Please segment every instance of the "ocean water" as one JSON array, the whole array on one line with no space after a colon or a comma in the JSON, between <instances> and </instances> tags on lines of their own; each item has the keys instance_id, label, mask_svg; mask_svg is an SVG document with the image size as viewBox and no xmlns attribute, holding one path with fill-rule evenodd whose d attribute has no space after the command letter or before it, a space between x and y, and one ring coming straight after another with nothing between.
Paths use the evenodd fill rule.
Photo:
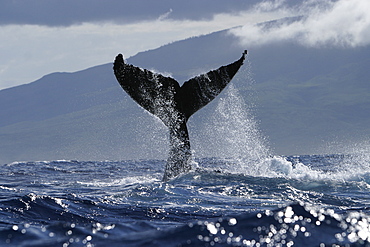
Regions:
<instances>
[{"instance_id":1,"label":"ocean water","mask_svg":"<svg viewBox=\"0 0 370 247\"><path fill-rule=\"evenodd\" d=\"M277 156L270 150L267 139L259 131L257 122L253 117L253 103L245 103L235 87L232 83L219 98L211 123L205 123L203 139L210 139L209 148L217 151L217 158L195 158L192 171L181 175L167 182L162 182L165 160L82 161L72 160L21 162L0 165L0 246L62 246L159 246L366 246L370 246L370 145L358 145L340 154L322 155ZM247 67L238 73L235 80L253 80Z\"/></svg>"},{"instance_id":2,"label":"ocean water","mask_svg":"<svg viewBox=\"0 0 370 247\"><path fill-rule=\"evenodd\" d=\"M165 183L161 181L165 161L153 160L86 162L73 160L32 162L17 162L0 166L0 246L370 246L370 164L365 155L318 155L286 157L267 157L258 164L250 164L246 161L221 158L195 159L194 170ZM245 172L228 172L232 166L240 166L244 161Z\"/></svg>"}]
</instances>

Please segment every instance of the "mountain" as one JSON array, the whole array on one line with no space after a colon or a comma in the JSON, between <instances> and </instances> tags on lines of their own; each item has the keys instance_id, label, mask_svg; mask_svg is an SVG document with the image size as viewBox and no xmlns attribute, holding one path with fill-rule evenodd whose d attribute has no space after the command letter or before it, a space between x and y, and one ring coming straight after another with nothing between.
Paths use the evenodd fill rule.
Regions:
<instances>
[{"instance_id":1,"label":"mountain","mask_svg":"<svg viewBox=\"0 0 370 247\"><path fill-rule=\"evenodd\" d=\"M346 48L320 48L306 47L287 41L268 45L249 47L241 47L236 37L224 30L207 35L191 38L166 45L153 50L142 52L128 59L128 63L145 68L170 74L179 81L184 81L193 76L232 62L239 58L245 48L250 52L243 70L232 84L244 100L248 113L253 115L261 132L269 141L273 153L289 155L294 154L307 154L329 152L327 143L338 142L346 143L367 140L370 132L370 70L370 47ZM167 142L166 129L160 121L136 105L119 86L113 75L112 64L105 64L74 73L55 73L47 75L34 82L0 91L0 163L19 161L67 159L90 160L112 160L150 158L166 159L167 155ZM191 117L189 121L190 138L197 157L227 155L223 150L227 144L222 142L225 137L217 135L217 129L226 124L217 113L221 101L231 96L227 88L223 93L210 104Z\"/></svg>"}]
</instances>

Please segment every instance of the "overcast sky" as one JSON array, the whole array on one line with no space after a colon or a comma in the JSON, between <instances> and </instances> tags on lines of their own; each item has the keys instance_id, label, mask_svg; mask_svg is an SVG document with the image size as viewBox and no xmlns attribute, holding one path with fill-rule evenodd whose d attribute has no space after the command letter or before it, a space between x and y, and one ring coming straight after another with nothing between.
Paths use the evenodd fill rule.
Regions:
<instances>
[{"instance_id":1,"label":"overcast sky","mask_svg":"<svg viewBox=\"0 0 370 247\"><path fill-rule=\"evenodd\" d=\"M362 45L368 45L370 38L369 0L202 0L103 0L0 0L0 89L31 82L49 73L66 71L71 72L106 63L112 62L117 53L122 53L127 58L141 51L156 48L170 42L237 26L244 26L233 30L232 34L238 36L246 45L259 45L278 40L294 39L305 45L312 46L326 44L332 44L346 47ZM306 16L295 22L283 22L280 26L268 29L254 24L281 18L300 15Z\"/></svg>"}]
</instances>

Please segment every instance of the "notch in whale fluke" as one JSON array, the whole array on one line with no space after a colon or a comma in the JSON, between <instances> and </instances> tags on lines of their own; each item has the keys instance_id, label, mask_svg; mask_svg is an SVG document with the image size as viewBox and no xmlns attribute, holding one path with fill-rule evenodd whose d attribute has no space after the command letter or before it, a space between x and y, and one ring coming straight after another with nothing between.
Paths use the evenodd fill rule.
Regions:
<instances>
[{"instance_id":1,"label":"notch in whale fluke","mask_svg":"<svg viewBox=\"0 0 370 247\"><path fill-rule=\"evenodd\" d=\"M191 154L189 137L186 124L190 116L213 100L227 85L232 79L244 62L247 51L245 50L240 59L230 64L211 71L205 74L197 76L185 82L181 87L175 79L168 77L125 63L122 54L118 54L115 60L113 70L118 82L121 86L130 96L135 101L142 107L154 115L160 118L169 129L170 137L170 154L167 162L163 180L165 181L191 169Z\"/></svg>"}]
</instances>

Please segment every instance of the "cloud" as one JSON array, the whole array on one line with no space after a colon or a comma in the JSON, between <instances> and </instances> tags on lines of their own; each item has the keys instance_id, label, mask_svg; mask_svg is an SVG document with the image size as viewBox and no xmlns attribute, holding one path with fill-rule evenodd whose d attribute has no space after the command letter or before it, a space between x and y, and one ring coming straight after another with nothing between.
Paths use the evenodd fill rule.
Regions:
<instances>
[{"instance_id":1,"label":"cloud","mask_svg":"<svg viewBox=\"0 0 370 247\"><path fill-rule=\"evenodd\" d=\"M82 23L93 22L104 22L109 21L125 23L130 23L142 20L156 19L169 8L155 3L157 1L141 0L134 1L122 0L77 0L65 0L61 1L57 0L2 0L2 5L0 11L0 25L10 25L14 24L23 25L64 26L78 25Z\"/></svg>"},{"instance_id":2,"label":"cloud","mask_svg":"<svg viewBox=\"0 0 370 247\"><path fill-rule=\"evenodd\" d=\"M276 0L272 1L263 1L259 3L255 6L255 9L263 11L270 11L275 10L280 8L284 5L286 1L284 0Z\"/></svg>"},{"instance_id":3,"label":"cloud","mask_svg":"<svg viewBox=\"0 0 370 247\"><path fill-rule=\"evenodd\" d=\"M222 0L189 0L185 1L181 0L163 0L159 1L147 0L65 0L1 0L0 17L0 25L12 25L10 24L24 25L28 24L35 25L56 26L63 27L90 22L112 22L120 24L126 24L144 21L154 20L167 17L166 14L171 9L171 19L176 20L211 20L213 16L222 13L232 13L248 8L260 0L250 0L246 1L234 0L230 0L226 1Z\"/></svg>"},{"instance_id":4,"label":"cloud","mask_svg":"<svg viewBox=\"0 0 370 247\"><path fill-rule=\"evenodd\" d=\"M169 11L159 16L159 18L157 20L161 21L164 20L169 17L169 15L174 11L171 9L169 9Z\"/></svg>"},{"instance_id":5,"label":"cloud","mask_svg":"<svg viewBox=\"0 0 370 247\"><path fill-rule=\"evenodd\" d=\"M179 0L163 0L159 1L147 0L104 0L63 0L2 0L0 11L0 73L0 90L9 87L33 81L49 73L59 71L76 71L100 64L112 62L117 53L123 53L127 58L137 53L179 40L237 26L243 23L255 23L283 17L287 15L279 5L275 5L276 11L242 11L252 8L259 0L228 0L226 5L225 0L191 0L187 1ZM148 16L140 17L148 13Z\"/></svg>"},{"instance_id":6,"label":"cloud","mask_svg":"<svg viewBox=\"0 0 370 247\"><path fill-rule=\"evenodd\" d=\"M370 44L370 1L366 0L340 0L336 1L322 0L311 1L304 1L301 5L288 8L280 0L278 5L276 1L267 1L262 5L256 5L255 9L261 11L269 11L268 6L273 11L282 10L287 11L292 18L287 18L257 25L253 24L247 24L241 27L231 30L230 33L237 36L244 45L260 45L285 41L293 41L305 46L316 47L327 46L344 47L350 47L365 46Z\"/></svg>"},{"instance_id":7,"label":"cloud","mask_svg":"<svg viewBox=\"0 0 370 247\"><path fill-rule=\"evenodd\" d=\"M104 22L82 23L78 25L64 26L29 25L0 25L0 67L0 89L30 82L39 78L46 74L58 71L76 71L100 64L112 62L117 53L123 53L127 59L139 52L156 48L162 45L187 38L225 29L247 22L264 21L273 18L279 18L283 16L267 13L262 15L242 12L237 14L224 13L213 15L212 19L190 20L175 20L171 18L174 13L167 10L161 14L169 13L167 15L157 16L155 20L151 20L122 24L115 22Z\"/></svg>"}]
</instances>

